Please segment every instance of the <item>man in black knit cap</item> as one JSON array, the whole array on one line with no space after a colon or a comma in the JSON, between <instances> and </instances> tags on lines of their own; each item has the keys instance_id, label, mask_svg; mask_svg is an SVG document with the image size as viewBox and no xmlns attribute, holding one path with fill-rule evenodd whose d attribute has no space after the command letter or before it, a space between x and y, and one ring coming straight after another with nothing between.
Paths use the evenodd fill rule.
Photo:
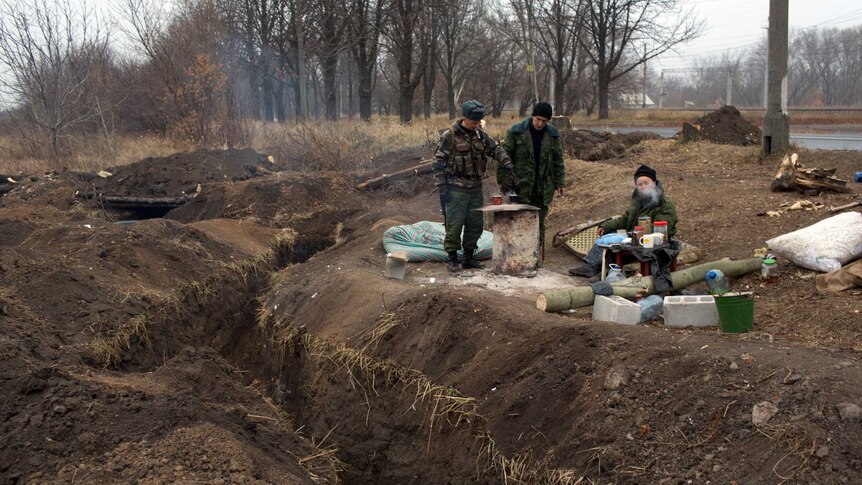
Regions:
<instances>
[{"instance_id":1,"label":"man in black knit cap","mask_svg":"<svg viewBox=\"0 0 862 485\"><path fill-rule=\"evenodd\" d=\"M513 187L509 187L504 167L497 167L497 179L503 191L515 190L521 203L532 205L540 209L540 242L544 245L545 218L555 193L562 196L564 183L564 163L559 131L548 123L553 114L552 106L544 101L535 104L531 117L516 124L509 129L503 146L513 163L514 173L519 184Z\"/></svg>"},{"instance_id":2,"label":"man in black knit cap","mask_svg":"<svg viewBox=\"0 0 862 485\"><path fill-rule=\"evenodd\" d=\"M649 216L652 222L665 220L668 224L668 238L675 237L678 218L674 203L665 194L662 184L657 178L656 171L647 165L641 165L634 173L635 188L632 194L630 206L623 215L605 222L596 229L599 236L621 229L631 232L641 216ZM595 243L585 258L582 266L568 270L571 275L594 278L601 273L602 252Z\"/></svg>"}]
</instances>

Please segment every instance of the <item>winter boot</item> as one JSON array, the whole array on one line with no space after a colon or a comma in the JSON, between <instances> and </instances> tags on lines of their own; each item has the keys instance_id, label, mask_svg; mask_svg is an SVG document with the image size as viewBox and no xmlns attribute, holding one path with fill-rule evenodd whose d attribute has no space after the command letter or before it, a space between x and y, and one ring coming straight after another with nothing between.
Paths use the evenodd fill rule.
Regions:
<instances>
[{"instance_id":1,"label":"winter boot","mask_svg":"<svg viewBox=\"0 0 862 485\"><path fill-rule=\"evenodd\" d=\"M464 250L464 260L462 264L462 269L483 269L486 267L477 261L474 256L474 250Z\"/></svg>"},{"instance_id":2,"label":"winter boot","mask_svg":"<svg viewBox=\"0 0 862 485\"><path fill-rule=\"evenodd\" d=\"M460 272L460 268L458 260L457 251L452 251L448 253L449 258L447 266L448 271L453 272L451 273L456 273Z\"/></svg>"},{"instance_id":3,"label":"winter boot","mask_svg":"<svg viewBox=\"0 0 862 485\"><path fill-rule=\"evenodd\" d=\"M569 269L569 273L574 276L588 277L587 278L600 274L600 268L585 263L575 268Z\"/></svg>"}]
</instances>

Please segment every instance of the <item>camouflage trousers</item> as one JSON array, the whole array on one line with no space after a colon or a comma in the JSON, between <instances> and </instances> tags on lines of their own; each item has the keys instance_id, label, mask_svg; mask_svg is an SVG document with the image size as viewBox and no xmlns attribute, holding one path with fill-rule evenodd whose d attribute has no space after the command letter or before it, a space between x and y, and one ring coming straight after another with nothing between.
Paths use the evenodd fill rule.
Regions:
<instances>
[{"instance_id":1,"label":"camouflage trousers","mask_svg":"<svg viewBox=\"0 0 862 485\"><path fill-rule=\"evenodd\" d=\"M449 252L461 250L477 250L477 243L482 233L484 224L483 213L474 209L481 208L484 204L484 198L481 190L460 190L450 186L450 200L446 205L444 251ZM461 237L463 229L463 243Z\"/></svg>"}]
</instances>

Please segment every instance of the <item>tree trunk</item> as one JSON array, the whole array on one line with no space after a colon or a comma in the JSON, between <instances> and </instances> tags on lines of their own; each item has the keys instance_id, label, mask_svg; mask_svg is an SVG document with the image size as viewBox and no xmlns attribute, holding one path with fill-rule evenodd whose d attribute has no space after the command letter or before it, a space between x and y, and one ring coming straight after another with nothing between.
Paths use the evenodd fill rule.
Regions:
<instances>
[{"instance_id":1,"label":"tree trunk","mask_svg":"<svg viewBox=\"0 0 862 485\"><path fill-rule=\"evenodd\" d=\"M322 64L322 69L324 89L324 112L326 120L334 121L338 119L337 100L337 76L338 60L336 55L331 55L324 58Z\"/></svg>"},{"instance_id":2,"label":"tree trunk","mask_svg":"<svg viewBox=\"0 0 862 485\"><path fill-rule=\"evenodd\" d=\"M601 68L599 71L598 87L599 101L599 119L607 119L609 115L609 95L610 73L606 72Z\"/></svg>"},{"instance_id":3,"label":"tree trunk","mask_svg":"<svg viewBox=\"0 0 862 485\"><path fill-rule=\"evenodd\" d=\"M737 277L758 270L763 262L759 257L747 260L735 261L727 259L695 266L671 273L671 278L673 289L678 290L702 281L704 273L711 269L720 269L727 277ZM540 294L537 300L537 308L549 312L557 312L569 309L592 305L596 297L590 285L556 290ZM657 293L651 277L633 277L617 283L612 283L613 294L626 298L641 297Z\"/></svg>"}]
</instances>

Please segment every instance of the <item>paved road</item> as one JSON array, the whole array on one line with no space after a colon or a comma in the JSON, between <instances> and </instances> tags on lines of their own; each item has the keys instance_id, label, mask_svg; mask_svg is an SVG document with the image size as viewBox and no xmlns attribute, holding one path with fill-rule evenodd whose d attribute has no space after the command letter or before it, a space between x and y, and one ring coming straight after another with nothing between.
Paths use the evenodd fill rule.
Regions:
<instances>
[{"instance_id":1,"label":"paved road","mask_svg":"<svg viewBox=\"0 0 862 485\"><path fill-rule=\"evenodd\" d=\"M810 149L837 150L845 150L862 151L862 133L857 132L837 133L831 133L827 134L819 133L792 133L790 139L791 143ZM636 131L646 131L656 133L663 137L669 138L674 136L678 131L677 129L664 127L610 127L609 131L616 133L628 133ZM592 130L598 130L601 128L595 127L591 127Z\"/></svg>"}]
</instances>

